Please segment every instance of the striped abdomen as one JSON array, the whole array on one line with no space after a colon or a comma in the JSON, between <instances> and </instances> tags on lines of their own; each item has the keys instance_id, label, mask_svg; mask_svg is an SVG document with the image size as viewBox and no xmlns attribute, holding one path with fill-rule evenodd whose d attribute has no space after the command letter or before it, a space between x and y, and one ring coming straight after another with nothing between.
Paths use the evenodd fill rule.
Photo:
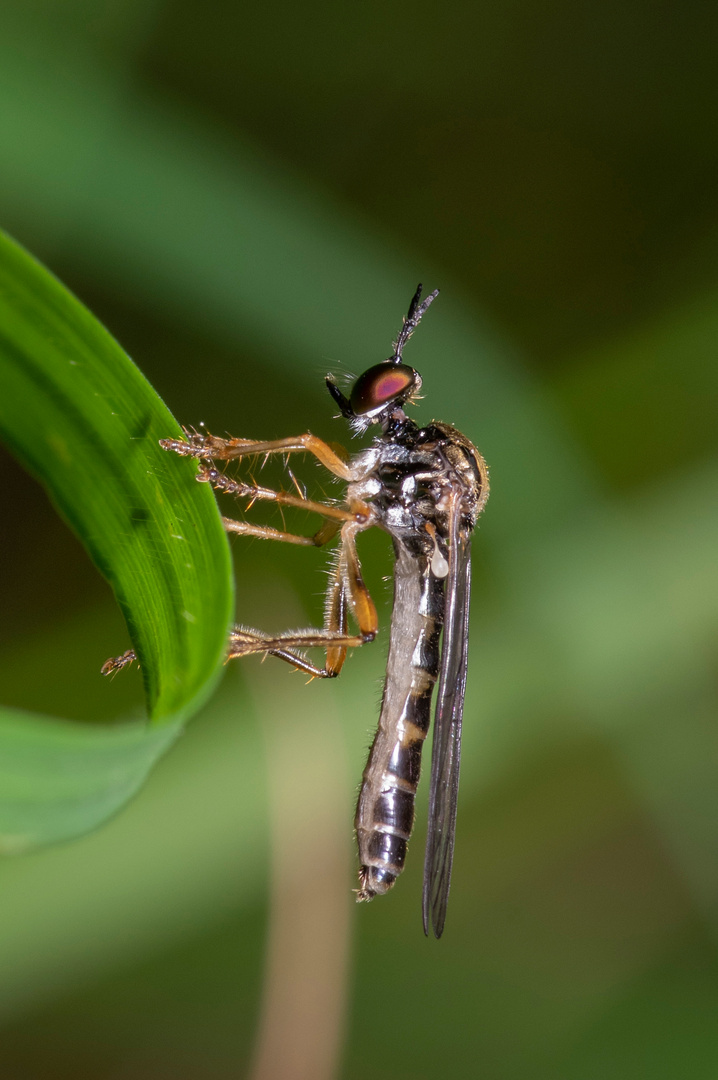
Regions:
<instances>
[{"instance_id":1,"label":"striped abdomen","mask_svg":"<svg viewBox=\"0 0 718 1080\"><path fill-rule=\"evenodd\" d=\"M364 773L355 822L359 850L360 868L359 900L366 900L389 890L403 869L408 842L413 827L415 798L420 772L422 747L430 726L431 699L439 668L439 644L444 612L444 580L433 575L429 567L422 571L419 560L397 541L393 608L387 673L378 728Z\"/></svg>"}]
</instances>

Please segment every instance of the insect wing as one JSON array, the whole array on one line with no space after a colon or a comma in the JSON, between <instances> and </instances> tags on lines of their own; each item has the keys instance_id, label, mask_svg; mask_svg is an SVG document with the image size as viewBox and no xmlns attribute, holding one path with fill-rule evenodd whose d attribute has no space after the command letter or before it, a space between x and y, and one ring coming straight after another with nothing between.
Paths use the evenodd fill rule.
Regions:
<instances>
[{"instance_id":1,"label":"insect wing","mask_svg":"<svg viewBox=\"0 0 718 1080\"><path fill-rule=\"evenodd\" d=\"M457 499L454 506L450 533L449 570L446 587L446 605L439 682L433 735L428 830L424 870L423 913L424 932L428 935L430 922L436 939L441 936L445 922L453 858L458 794L462 723L467 667L470 578L470 540L460 529L460 510Z\"/></svg>"}]
</instances>

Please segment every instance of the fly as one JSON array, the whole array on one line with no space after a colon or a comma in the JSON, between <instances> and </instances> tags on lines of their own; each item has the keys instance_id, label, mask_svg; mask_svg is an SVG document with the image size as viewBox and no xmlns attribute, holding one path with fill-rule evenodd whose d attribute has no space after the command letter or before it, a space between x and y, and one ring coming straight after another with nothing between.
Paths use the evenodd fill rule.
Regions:
<instances>
[{"instance_id":1,"label":"fly","mask_svg":"<svg viewBox=\"0 0 718 1080\"><path fill-rule=\"evenodd\" d=\"M420 374L403 362L403 348L439 291L432 292L422 303L419 285L389 359L364 371L346 397L330 376L326 387L355 435L377 423L381 431L369 448L351 456L310 434L270 441L218 437L186 431L184 439L161 439L163 449L199 459L198 479L229 495L313 511L325 520L312 537L223 517L227 532L317 547L339 537L326 596L324 627L273 635L236 625L229 636L228 658L257 654L273 655L316 678L337 677L349 650L375 639L378 629L377 611L363 580L355 542L360 533L376 525L391 535L395 552L394 596L387 669L378 727L364 772L355 820L360 866L357 900L364 901L388 892L402 871L413 826L423 743L429 731L431 698L438 681L434 725L427 842L424 871L423 930L440 938L445 922L454 848L463 707L467 667L471 535L489 494L488 470L482 456L466 437L450 425L434 421L421 429L406 414L403 407L416 399L422 383ZM336 504L309 500L298 485L296 493L272 489L225 475L216 464L253 455L291 454L310 453L332 474L347 484L345 500ZM107 662L102 671L112 674L136 658L132 651ZM326 650L325 666L312 664L303 651L314 646ZM358 629L350 632L349 615Z\"/></svg>"}]
</instances>

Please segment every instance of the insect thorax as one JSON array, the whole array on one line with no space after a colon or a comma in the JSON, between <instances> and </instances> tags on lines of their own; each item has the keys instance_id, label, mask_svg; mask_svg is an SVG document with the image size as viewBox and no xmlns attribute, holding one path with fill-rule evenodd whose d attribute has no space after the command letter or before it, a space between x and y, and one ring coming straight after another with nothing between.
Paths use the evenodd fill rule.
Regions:
<instances>
[{"instance_id":1,"label":"insect thorax","mask_svg":"<svg viewBox=\"0 0 718 1080\"><path fill-rule=\"evenodd\" d=\"M360 480L350 486L349 494L370 503L375 510L378 524L416 555L431 555L435 548L432 531L441 542L446 540L450 499L460 497L465 528L469 533L473 528L480 505L482 481L474 447L457 431L444 424L433 424L421 429L409 421L393 436L383 436L376 439L373 447L356 458Z\"/></svg>"}]
</instances>

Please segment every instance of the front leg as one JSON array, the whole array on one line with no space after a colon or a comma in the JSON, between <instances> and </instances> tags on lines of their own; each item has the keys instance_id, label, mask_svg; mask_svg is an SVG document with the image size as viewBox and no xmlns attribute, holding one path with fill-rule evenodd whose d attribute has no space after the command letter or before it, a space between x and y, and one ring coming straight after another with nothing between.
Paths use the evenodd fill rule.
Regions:
<instances>
[{"instance_id":1,"label":"front leg","mask_svg":"<svg viewBox=\"0 0 718 1080\"><path fill-rule=\"evenodd\" d=\"M344 452L345 458L325 442L310 433L288 438L269 441L261 441L237 438L227 439L185 431L185 439L162 439L159 444L163 449L174 452L182 456L189 456L204 460L229 460L250 455L269 455L277 453L307 452L312 454L334 475L346 481L354 480L354 471L346 459L349 455Z\"/></svg>"}]
</instances>

